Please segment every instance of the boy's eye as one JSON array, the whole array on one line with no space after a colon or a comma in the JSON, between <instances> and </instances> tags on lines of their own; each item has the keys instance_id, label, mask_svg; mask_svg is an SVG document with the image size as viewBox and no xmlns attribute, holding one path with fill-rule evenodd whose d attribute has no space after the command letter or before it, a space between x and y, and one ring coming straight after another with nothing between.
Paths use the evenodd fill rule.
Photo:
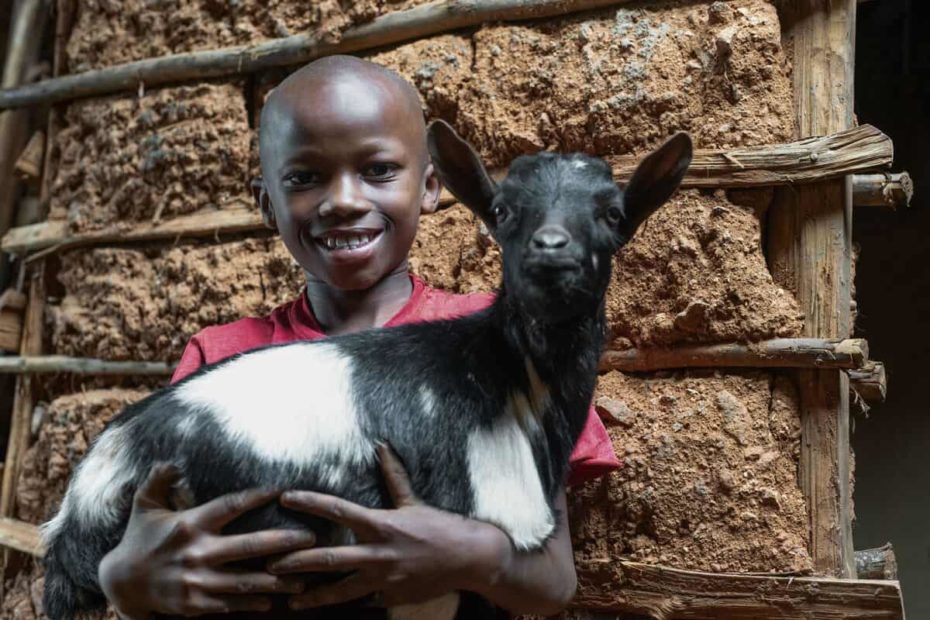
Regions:
<instances>
[{"instance_id":1,"label":"boy's eye","mask_svg":"<svg viewBox=\"0 0 930 620\"><path fill-rule=\"evenodd\" d=\"M363 172L364 176L374 178L384 178L390 176L397 168L395 165L387 163L375 163L367 166Z\"/></svg>"},{"instance_id":2,"label":"boy's eye","mask_svg":"<svg viewBox=\"0 0 930 620\"><path fill-rule=\"evenodd\" d=\"M283 180L285 187L298 187L317 184L321 181L320 174L312 171L295 171L286 175Z\"/></svg>"}]
</instances>

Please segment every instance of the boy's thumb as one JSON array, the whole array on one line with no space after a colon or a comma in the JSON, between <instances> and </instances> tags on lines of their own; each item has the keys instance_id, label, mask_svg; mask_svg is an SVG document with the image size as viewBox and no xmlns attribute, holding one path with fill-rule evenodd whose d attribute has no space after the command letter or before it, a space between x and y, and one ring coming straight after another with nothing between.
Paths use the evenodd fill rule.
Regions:
<instances>
[{"instance_id":1,"label":"boy's thumb","mask_svg":"<svg viewBox=\"0 0 930 620\"><path fill-rule=\"evenodd\" d=\"M147 477L139 487L134 496L134 508L151 509L159 508L167 510L171 508L170 499L173 487L181 479L181 472L173 465L169 463L156 463L151 469Z\"/></svg>"}]
</instances>

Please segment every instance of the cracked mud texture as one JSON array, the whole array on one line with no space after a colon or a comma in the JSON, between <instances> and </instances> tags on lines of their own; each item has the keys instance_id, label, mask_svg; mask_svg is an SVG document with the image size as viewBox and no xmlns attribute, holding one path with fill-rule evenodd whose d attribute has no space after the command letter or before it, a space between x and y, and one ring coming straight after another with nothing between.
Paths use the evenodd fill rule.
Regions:
<instances>
[{"instance_id":1,"label":"cracked mud texture","mask_svg":"<svg viewBox=\"0 0 930 620\"><path fill-rule=\"evenodd\" d=\"M73 469L85 454L92 440L101 432L108 421L126 406L147 396L149 392L131 389L114 389L110 390L92 390L58 397L48 404L39 403L37 415L42 415L42 424L38 436L26 452L16 488L16 512L19 519L30 523L39 524L45 522L58 508Z\"/></svg>"},{"instance_id":2,"label":"cracked mud texture","mask_svg":"<svg viewBox=\"0 0 930 620\"><path fill-rule=\"evenodd\" d=\"M252 202L247 194L250 135L242 87L237 84L200 84L150 92L141 98L111 98L78 102L68 107L63 128L55 139L58 158L51 199L50 219L67 219L71 230L88 230L115 225L128 228L138 221L150 222L156 217L167 218L200 210Z\"/></svg>"},{"instance_id":3,"label":"cracked mud texture","mask_svg":"<svg viewBox=\"0 0 930 620\"><path fill-rule=\"evenodd\" d=\"M177 361L189 337L206 326L229 322L245 316L262 315L298 295L305 277L277 239L251 239L216 245L188 245L158 249L104 248L72 251L64 255L58 278L67 292L59 302L48 307L52 346L55 353L120 360L135 359Z\"/></svg>"},{"instance_id":4,"label":"cracked mud texture","mask_svg":"<svg viewBox=\"0 0 930 620\"><path fill-rule=\"evenodd\" d=\"M323 0L316 2L303 2L296 0L239 1L203 0L159 0L156 6L149 0L78 0L74 27L66 47L68 72L75 73L131 61L177 53L259 43L271 39L307 33L314 34L327 43L337 43L345 30L370 21L379 15L423 4L425 0Z\"/></svg>"},{"instance_id":5,"label":"cracked mud texture","mask_svg":"<svg viewBox=\"0 0 930 620\"><path fill-rule=\"evenodd\" d=\"M767 0L736 0L724 3L668 2L634 3L597 12L538 22L484 26L471 36L445 35L419 41L370 57L400 72L418 87L430 115L446 118L480 150L490 166L505 166L515 155L544 149L587 152L604 156L644 152L677 130L689 130L700 148L724 148L788 141L794 138L792 89L776 10Z\"/></svg>"},{"instance_id":6,"label":"cracked mud texture","mask_svg":"<svg viewBox=\"0 0 930 620\"><path fill-rule=\"evenodd\" d=\"M805 572L813 568L807 548L807 508L797 481L800 432L797 393L785 377L754 372L665 374L643 377L611 372L599 378L595 403L605 419L615 449L626 465L619 472L571 491L568 505L580 581L577 604L610 598L609 591L622 592L618 571L603 559L618 558L711 572Z\"/></svg>"}]
</instances>

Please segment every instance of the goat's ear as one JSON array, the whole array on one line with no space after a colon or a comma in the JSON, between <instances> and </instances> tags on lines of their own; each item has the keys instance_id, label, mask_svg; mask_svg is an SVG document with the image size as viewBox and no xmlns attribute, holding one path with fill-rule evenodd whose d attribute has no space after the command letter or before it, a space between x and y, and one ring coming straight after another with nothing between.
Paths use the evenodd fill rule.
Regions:
<instances>
[{"instance_id":1,"label":"goat's ear","mask_svg":"<svg viewBox=\"0 0 930 620\"><path fill-rule=\"evenodd\" d=\"M624 208L628 229L628 236L632 236L638 228L647 218L673 195L681 182L691 162L692 156L692 141L687 133L679 132L643 159L636 169L630 181L624 189Z\"/></svg>"},{"instance_id":2,"label":"goat's ear","mask_svg":"<svg viewBox=\"0 0 930 620\"><path fill-rule=\"evenodd\" d=\"M479 216L492 231L495 226L495 219L490 211L492 201L497 190L497 186L487 172L478 155L469 143L462 139L449 124L441 120L436 120L429 124L427 139L428 148L440 181L455 197Z\"/></svg>"}]
</instances>

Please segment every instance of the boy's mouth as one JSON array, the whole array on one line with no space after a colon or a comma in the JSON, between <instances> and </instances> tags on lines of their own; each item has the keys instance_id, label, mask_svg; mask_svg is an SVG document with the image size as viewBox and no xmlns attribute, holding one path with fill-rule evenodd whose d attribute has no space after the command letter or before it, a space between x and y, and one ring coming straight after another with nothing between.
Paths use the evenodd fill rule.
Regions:
<instances>
[{"instance_id":1,"label":"boy's mouth","mask_svg":"<svg viewBox=\"0 0 930 620\"><path fill-rule=\"evenodd\" d=\"M367 229L365 230L334 230L326 233L315 238L316 243L325 250L330 251L338 251L343 250L352 251L362 249L370 245L380 237L382 231Z\"/></svg>"}]
</instances>

